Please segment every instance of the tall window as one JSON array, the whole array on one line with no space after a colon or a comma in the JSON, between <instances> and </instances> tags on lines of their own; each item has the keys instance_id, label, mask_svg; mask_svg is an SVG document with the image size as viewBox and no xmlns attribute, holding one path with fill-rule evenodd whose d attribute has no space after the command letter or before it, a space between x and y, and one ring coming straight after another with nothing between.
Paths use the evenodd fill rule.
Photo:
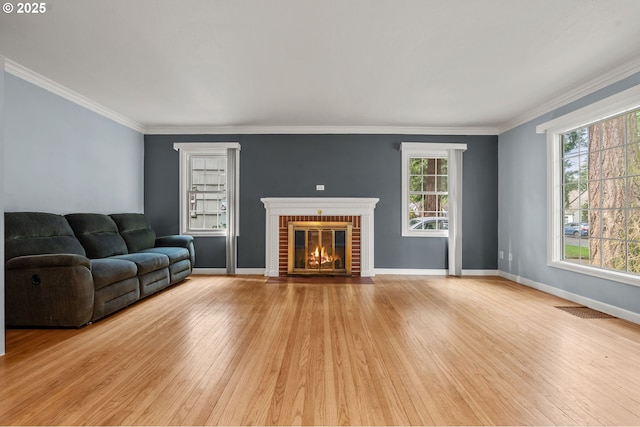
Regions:
<instances>
[{"instance_id":1,"label":"tall window","mask_svg":"<svg viewBox=\"0 0 640 427\"><path fill-rule=\"evenodd\" d=\"M562 188L563 208L562 213L564 241L562 254L564 260L599 268L636 274L640 273L640 109L574 129L561 135L562 165Z\"/></svg>"},{"instance_id":2,"label":"tall window","mask_svg":"<svg viewBox=\"0 0 640 427\"><path fill-rule=\"evenodd\" d=\"M467 148L466 144L450 143L409 143L405 142L401 144L402 170L402 236L427 237L448 237L448 269L450 275L462 275L462 154Z\"/></svg>"},{"instance_id":3,"label":"tall window","mask_svg":"<svg viewBox=\"0 0 640 427\"><path fill-rule=\"evenodd\" d=\"M180 152L180 211L181 233L186 234L205 236L227 236L230 230L237 235L237 182L239 157L237 153L240 144L234 143L176 143L173 147Z\"/></svg>"},{"instance_id":4,"label":"tall window","mask_svg":"<svg viewBox=\"0 0 640 427\"><path fill-rule=\"evenodd\" d=\"M640 285L640 86L636 86L538 126L537 131L547 133L549 183L548 216L548 263L552 266L634 285Z\"/></svg>"},{"instance_id":5,"label":"tall window","mask_svg":"<svg viewBox=\"0 0 640 427\"><path fill-rule=\"evenodd\" d=\"M455 196L452 195L452 178L461 183L461 157L459 167L452 168L456 163L451 160L454 153L466 151L466 144L450 143L411 143L405 142L401 144L402 162L402 235L418 237L449 237L451 228L453 204L461 194L459 190Z\"/></svg>"}]
</instances>

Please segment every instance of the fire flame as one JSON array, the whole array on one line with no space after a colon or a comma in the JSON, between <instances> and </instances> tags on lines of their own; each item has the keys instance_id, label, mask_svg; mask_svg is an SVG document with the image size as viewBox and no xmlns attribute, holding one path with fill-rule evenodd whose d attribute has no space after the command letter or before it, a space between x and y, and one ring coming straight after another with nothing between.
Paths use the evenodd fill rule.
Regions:
<instances>
[{"instance_id":1,"label":"fire flame","mask_svg":"<svg viewBox=\"0 0 640 427\"><path fill-rule=\"evenodd\" d=\"M315 250L311 252L309 259L309 265L312 267L317 267L320 265L330 263L333 261L333 257L327 253L325 247L320 247L316 246Z\"/></svg>"}]
</instances>

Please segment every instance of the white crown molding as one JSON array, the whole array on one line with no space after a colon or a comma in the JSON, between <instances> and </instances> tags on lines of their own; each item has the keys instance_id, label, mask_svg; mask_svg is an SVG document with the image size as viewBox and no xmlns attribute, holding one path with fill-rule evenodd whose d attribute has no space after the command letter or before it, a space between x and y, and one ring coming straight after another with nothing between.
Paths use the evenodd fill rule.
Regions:
<instances>
[{"instance_id":1,"label":"white crown molding","mask_svg":"<svg viewBox=\"0 0 640 427\"><path fill-rule=\"evenodd\" d=\"M507 121L498 127L498 135L543 115L592 93L624 79L640 71L640 54L621 63L595 78L589 79L578 84L573 88L558 95L549 101L519 116Z\"/></svg>"},{"instance_id":2,"label":"white crown molding","mask_svg":"<svg viewBox=\"0 0 640 427\"><path fill-rule=\"evenodd\" d=\"M88 109L113 121L141 133L145 133L145 127L141 124L105 107L90 99L52 80L29 69L5 57L5 71L19 78L35 85L64 98L76 104Z\"/></svg>"},{"instance_id":3,"label":"white crown molding","mask_svg":"<svg viewBox=\"0 0 640 427\"><path fill-rule=\"evenodd\" d=\"M562 93L545 103L497 126L453 127L431 126L244 126L186 125L182 126L162 125L144 125L112 110L74 91L7 58L4 58L4 71L40 87L138 132L150 135L184 135L207 134L213 135L252 134L387 134L410 135L498 135L583 97L632 75L640 71L640 54L620 64L595 78L587 80Z\"/></svg>"},{"instance_id":4,"label":"white crown molding","mask_svg":"<svg viewBox=\"0 0 640 427\"><path fill-rule=\"evenodd\" d=\"M145 134L154 135L205 134L222 135L251 134L390 134L413 135L498 135L499 128L495 127L436 127L380 126L209 126L205 125L199 126L152 126L146 126Z\"/></svg>"}]
</instances>

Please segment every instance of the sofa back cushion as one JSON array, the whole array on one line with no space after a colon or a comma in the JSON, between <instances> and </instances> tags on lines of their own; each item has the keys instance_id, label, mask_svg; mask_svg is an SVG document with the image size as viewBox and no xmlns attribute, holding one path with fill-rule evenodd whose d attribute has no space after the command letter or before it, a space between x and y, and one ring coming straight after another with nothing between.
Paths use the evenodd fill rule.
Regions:
<instances>
[{"instance_id":1,"label":"sofa back cushion","mask_svg":"<svg viewBox=\"0 0 640 427\"><path fill-rule=\"evenodd\" d=\"M127 246L125 242L118 232L117 225L109 215L90 213L78 213L65 215L76 236L84 248L88 258L95 259L105 258L116 255L128 254Z\"/></svg>"},{"instance_id":2,"label":"sofa back cushion","mask_svg":"<svg viewBox=\"0 0 640 427\"><path fill-rule=\"evenodd\" d=\"M149 221L144 214L134 213L123 213L119 214L114 214L110 215L117 225L120 234L126 243L129 253L134 253L146 249L151 248L155 246L156 234L151 228Z\"/></svg>"},{"instance_id":3,"label":"sofa back cushion","mask_svg":"<svg viewBox=\"0 0 640 427\"><path fill-rule=\"evenodd\" d=\"M85 256L86 252L76 237L64 216L50 213L32 212L5 212L5 261L19 256L45 254L56 254L65 253Z\"/></svg>"}]
</instances>

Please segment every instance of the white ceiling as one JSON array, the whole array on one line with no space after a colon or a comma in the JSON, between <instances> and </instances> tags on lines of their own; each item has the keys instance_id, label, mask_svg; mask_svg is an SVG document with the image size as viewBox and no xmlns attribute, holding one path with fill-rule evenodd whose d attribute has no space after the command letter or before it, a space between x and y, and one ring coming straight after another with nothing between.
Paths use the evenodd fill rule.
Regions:
<instances>
[{"instance_id":1,"label":"white ceiling","mask_svg":"<svg viewBox=\"0 0 640 427\"><path fill-rule=\"evenodd\" d=\"M46 0L46 13L38 15L0 13L0 55L132 121L149 134L172 130L284 129L293 127L322 128L414 129L495 132L505 130L574 97L640 71L640 0Z\"/></svg>"}]
</instances>

